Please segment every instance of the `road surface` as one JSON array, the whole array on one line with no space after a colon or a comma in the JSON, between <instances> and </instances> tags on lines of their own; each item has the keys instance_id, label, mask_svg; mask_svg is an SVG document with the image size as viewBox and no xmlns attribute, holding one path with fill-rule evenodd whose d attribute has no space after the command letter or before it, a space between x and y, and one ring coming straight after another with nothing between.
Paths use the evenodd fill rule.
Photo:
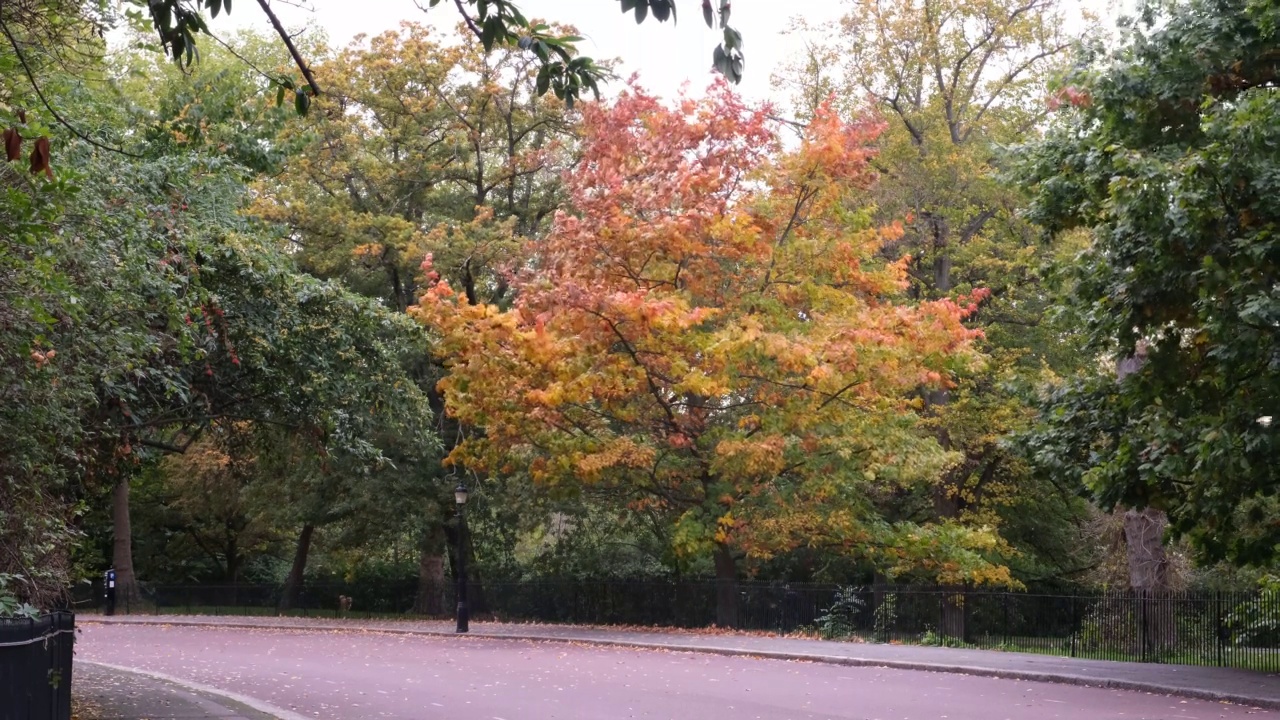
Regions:
<instances>
[{"instance_id":1,"label":"road surface","mask_svg":"<svg viewBox=\"0 0 1280 720\"><path fill-rule=\"evenodd\" d=\"M307 717L358 720L381 718L411 720L602 720L640 718L688 720L1096 720L1280 718L1277 713L1224 704L1123 691L936 673L647 650L634 650L552 642L396 635L380 633L88 624L83 628L76 646L77 658L148 671L251 698Z\"/></svg>"}]
</instances>

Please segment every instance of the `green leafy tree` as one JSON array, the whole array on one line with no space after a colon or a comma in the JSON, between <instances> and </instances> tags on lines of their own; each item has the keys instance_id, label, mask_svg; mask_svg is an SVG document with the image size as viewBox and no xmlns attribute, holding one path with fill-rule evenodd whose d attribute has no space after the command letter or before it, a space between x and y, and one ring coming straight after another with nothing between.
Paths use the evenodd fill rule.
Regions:
<instances>
[{"instance_id":1,"label":"green leafy tree","mask_svg":"<svg viewBox=\"0 0 1280 720\"><path fill-rule=\"evenodd\" d=\"M1208 557L1262 565L1274 562L1280 548L1275 461L1279 443L1272 422L1280 395L1280 374L1276 370L1280 305L1273 279L1280 254L1277 242L1280 152L1279 97L1276 92L1279 4L1266 0L1195 0L1171 6L1146 5L1115 52L1097 52L1064 80L1056 97L1062 111L1045 140L1028 148L1028 176L1038 191L1033 217L1051 232L1087 229L1092 243L1061 275L1066 308L1085 330L1095 368L1055 388L1047 399L1045 425L1034 439L1037 459L1049 470L1084 481L1103 506L1167 511L1173 534L1186 536Z\"/></svg>"},{"instance_id":2,"label":"green leafy tree","mask_svg":"<svg viewBox=\"0 0 1280 720\"><path fill-rule=\"evenodd\" d=\"M379 439L399 435L428 455L433 446L425 421L430 409L405 373L409 359L425 353L425 336L416 324L338 286L298 273L275 237L239 213L247 197L244 166L182 148L156 148L132 123L93 56L68 52L80 65L66 65L54 45L22 42L0 50L0 64L10 73L30 74L30 84L7 85L0 113L7 162L0 166L0 216L8 229L0 249L0 290L3 294L4 411L0 426L15 448L0 458L4 480L2 572L26 577L26 598L46 608L67 587L77 508L113 497L117 568L126 594L133 593L129 519L129 480L154 452L182 452L215 422L237 420L305 433L316 452L338 455L367 470L384 462ZM31 5L45 15L15 17L11 5L0 9L8 35L21 42L21 32L55 21L86 27L76 14L59 17L52 4ZM58 106L75 108L74 114L56 114Z\"/></svg>"},{"instance_id":3,"label":"green leafy tree","mask_svg":"<svg viewBox=\"0 0 1280 720\"><path fill-rule=\"evenodd\" d=\"M571 165L575 118L558 99L540 96L538 61L511 47L485 53L466 28L453 38L418 24L410 24L354 45L317 64L316 73L346 113L318 113L286 129L282 144L303 140L302 150L289 158L279 176L262 179L254 211L259 217L288 227L299 265L316 276L334 278L400 312L417 303L422 259L430 253L439 271L478 301L500 303L510 299L505 269L515 264L522 238L539 233L561 200L560 175ZM435 496L404 505L396 520L421 540L419 608L438 606L424 596L444 585L445 522L451 517L454 476L435 463L417 463L417 470L434 479ZM439 434L449 448L461 440L462 428L444 417L444 399L434 388L443 373L437 357L417 367L419 381L431 396Z\"/></svg>"}]
</instances>

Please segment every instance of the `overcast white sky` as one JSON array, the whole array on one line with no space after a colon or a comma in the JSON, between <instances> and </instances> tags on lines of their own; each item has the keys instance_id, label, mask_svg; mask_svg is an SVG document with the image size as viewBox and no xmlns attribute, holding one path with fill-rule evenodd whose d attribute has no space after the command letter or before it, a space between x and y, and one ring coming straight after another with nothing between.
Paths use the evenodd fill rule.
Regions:
<instances>
[{"instance_id":1,"label":"overcast white sky","mask_svg":"<svg viewBox=\"0 0 1280 720\"><path fill-rule=\"evenodd\" d=\"M574 23L587 41L580 45L583 53L599 59L616 57L622 60L621 76L639 71L644 86L665 96L674 96L686 81L696 93L712 80L711 55L722 34L707 28L702 18L700 0L677 0L678 23L657 23L651 17L638 28L632 16L621 14L617 0L520 0L519 5L527 17ZM746 70L739 90L750 99L784 102L786 98L773 91L769 77L801 48L801 40L784 32L797 15L814 24L839 18L845 3L837 0L734 0L731 22L745 37ZM275 0L273 7L291 29L309 25L324 30L334 46L345 46L356 34L375 34L395 27L403 20L425 21L449 29L460 19L452 3L447 0L425 14L410 0L297 0ZM237 27L249 26L266 33L272 32L268 22L253 0L237 0L232 14L210 23L214 33L229 34ZM1063 0L1068 7L1092 8L1096 13L1122 0Z\"/></svg>"},{"instance_id":2,"label":"overcast white sky","mask_svg":"<svg viewBox=\"0 0 1280 720\"><path fill-rule=\"evenodd\" d=\"M651 17L637 28L633 16L620 13L618 0L521 0L518 5L527 17L573 23L587 40L579 46L582 53L598 59L617 57L622 60L621 77L639 71L642 85L665 96L674 96L685 81L699 91L712 79L711 54L722 33L707 28L702 18L700 0L677 0L678 23L657 23ZM744 34L746 68L740 90L750 99L784 101L771 88L770 77L801 45L797 38L783 34L793 17L801 15L812 24L839 18L844 4L838 0L734 0L730 23ZM345 46L356 34L375 34L395 27L403 20L416 20L450 28L461 19L452 3L447 0L424 14L411 0L311 0L302 3L309 10L278 0L272 6L290 29L309 25L323 29L334 46ZM235 27L250 26L262 32L272 31L267 20L252 0L238 0L230 17L221 17L210 24L214 33L229 34ZM1090 5L1104 0L1086 0Z\"/></svg>"}]
</instances>

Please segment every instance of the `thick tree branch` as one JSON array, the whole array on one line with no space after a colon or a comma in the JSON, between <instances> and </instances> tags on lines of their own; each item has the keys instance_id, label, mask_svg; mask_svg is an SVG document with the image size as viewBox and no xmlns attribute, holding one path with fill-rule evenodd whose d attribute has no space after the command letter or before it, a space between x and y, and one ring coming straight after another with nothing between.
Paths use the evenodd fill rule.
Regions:
<instances>
[{"instance_id":1,"label":"thick tree branch","mask_svg":"<svg viewBox=\"0 0 1280 720\"><path fill-rule=\"evenodd\" d=\"M462 16L468 26L476 36L477 38L481 38L484 34L471 16L466 10L462 0L455 0L455 4L459 12Z\"/></svg>"},{"instance_id":2,"label":"thick tree branch","mask_svg":"<svg viewBox=\"0 0 1280 720\"><path fill-rule=\"evenodd\" d=\"M319 96L321 91L310 68L304 60L292 39L270 6L269 0L258 0L259 5L270 20L274 28L284 43L307 82L312 91L313 96Z\"/></svg>"}]
</instances>

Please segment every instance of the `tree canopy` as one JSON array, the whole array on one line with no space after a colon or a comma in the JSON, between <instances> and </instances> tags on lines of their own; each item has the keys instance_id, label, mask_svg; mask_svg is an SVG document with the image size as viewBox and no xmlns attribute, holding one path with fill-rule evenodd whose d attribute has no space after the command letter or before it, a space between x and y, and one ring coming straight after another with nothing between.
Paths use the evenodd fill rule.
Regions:
<instances>
[{"instance_id":1,"label":"tree canopy","mask_svg":"<svg viewBox=\"0 0 1280 720\"><path fill-rule=\"evenodd\" d=\"M711 60L721 75L702 99L660 100L634 80L611 101L594 97L614 66L580 57L573 27L525 18L511 0L420 3L455 29L407 23L339 48L287 35L266 1L234 9L264 13L272 32L210 35L233 6L225 0L161 0L115 7L58 0L0 4L0 145L0 436L0 614L58 606L70 585L114 562L126 595L153 582L283 583L281 612L319 581L382 587L420 613L443 615L449 575L464 566L479 595L496 580L715 578L719 624L735 624L740 581L960 585L1126 584L1145 593L1197 582L1252 582L1277 563L1274 348L1276 7L1272 0L1201 0L1147 9L1118 36L1077 43L1062 30L1069 7L1050 0L847 2L842 20L820 30L775 85L793 93L790 110L747 101L733 90L744 60L728 2L619 1L622 23L702 19L721 41ZM957 596L943 596L939 631L953 635L966 616ZM127 22L137 44L109 51L100 31ZM465 534L451 494L460 480L473 489Z\"/></svg>"},{"instance_id":2,"label":"tree canopy","mask_svg":"<svg viewBox=\"0 0 1280 720\"><path fill-rule=\"evenodd\" d=\"M919 561L943 578L998 579L1003 575L976 556L962 561L946 553L986 547L977 535L956 545L938 543L939 527L906 531L880 522L867 501L873 487L930 482L949 459L915 424L916 389L947 386L954 369L977 361L969 347L974 334L959 323L968 308L947 299L910 305L895 300L905 281L904 263L879 263L874 254L902 228L874 226L857 202L872 178L869 143L881 129L873 120L846 124L827 111L817 114L798 152L783 153L763 111L748 109L722 85L702 104L686 101L672 109L634 88L608 108L585 111L583 157L567 179L572 204L531 252L532 267L515 275L516 305L508 311L470 302L442 280L428 290L417 314L458 352L442 385L453 413L486 432L455 449L452 460L497 473L522 468L541 484L608 483L636 508L653 507L670 514L686 552L716 548L717 565L732 577L732 553L767 555L809 543L883 552L889 567L906 570ZM908 536L937 553L928 558Z\"/></svg>"},{"instance_id":3,"label":"tree canopy","mask_svg":"<svg viewBox=\"0 0 1280 720\"><path fill-rule=\"evenodd\" d=\"M1060 273L1061 287L1097 361L1092 369L1046 398L1048 425L1036 439L1038 460L1054 471L1083 479L1104 506L1156 507L1168 512L1174 531L1188 536L1207 556L1263 565L1273 561L1280 547L1273 419L1280 385L1276 367L1280 313L1275 286L1278 156L1276 75L1279 5L1268 1L1197 0L1160 9L1148 5L1114 52L1097 49L1093 58L1062 81L1054 100L1061 109L1046 138L1028 148L1028 175L1038 190L1030 217L1055 234L1083 227L1093 242Z\"/></svg>"}]
</instances>

